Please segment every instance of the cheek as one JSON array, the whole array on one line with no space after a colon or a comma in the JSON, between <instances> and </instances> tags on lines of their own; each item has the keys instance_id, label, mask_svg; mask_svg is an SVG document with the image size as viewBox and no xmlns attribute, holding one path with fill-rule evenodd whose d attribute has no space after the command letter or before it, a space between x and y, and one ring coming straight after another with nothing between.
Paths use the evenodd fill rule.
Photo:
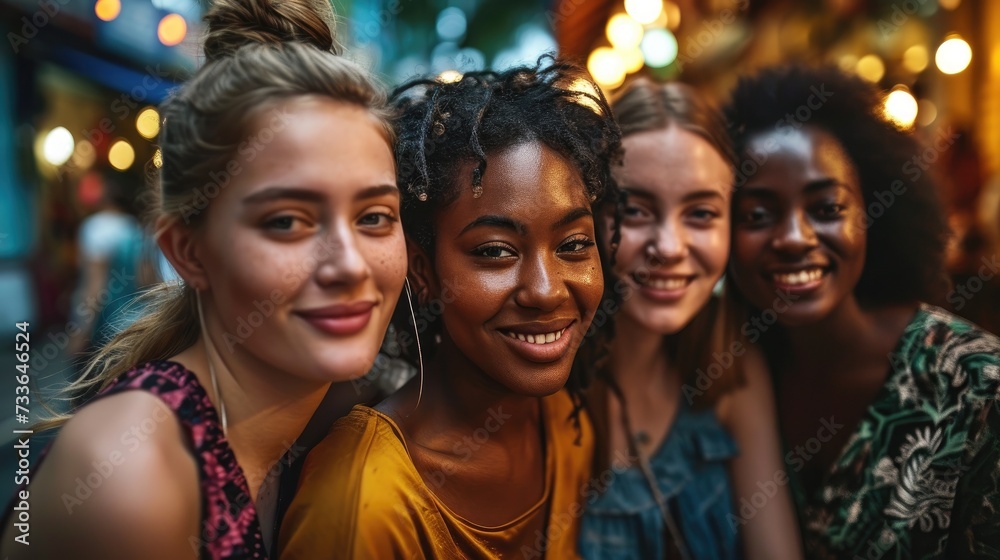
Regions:
<instances>
[{"instance_id":1,"label":"cheek","mask_svg":"<svg viewBox=\"0 0 1000 560\"><path fill-rule=\"evenodd\" d=\"M365 260L371 271L377 285L386 292L386 297L395 297L402 289L407 269L405 239L401 229L389 236L363 239L359 245Z\"/></svg>"},{"instance_id":2,"label":"cheek","mask_svg":"<svg viewBox=\"0 0 1000 560\"><path fill-rule=\"evenodd\" d=\"M596 256L583 266L569 271L566 277L567 285L572 286L577 295L579 305L585 313L594 310L600 305L604 292L604 281L602 269L599 258Z\"/></svg>"},{"instance_id":3,"label":"cheek","mask_svg":"<svg viewBox=\"0 0 1000 560\"><path fill-rule=\"evenodd\" d=\"M643 249L649 240L646 228L628 227L621 227L621 237L616 259L615 271L620 274L627 272L644 265L645 258Z\"/></svg>"},{"instance_id":4,"label":"cheek","mask_svg":"<svg viewBox=\"0 0 1000 560\"><path fill-rule=\"evenodd\" d=\"M729 257L730 247L730 238L728 228L718 228L709 230L701 230L691 233L690 240L692 252L699 261L707 275L718 278L724 271Z\"/></svg>"}]
</instances>

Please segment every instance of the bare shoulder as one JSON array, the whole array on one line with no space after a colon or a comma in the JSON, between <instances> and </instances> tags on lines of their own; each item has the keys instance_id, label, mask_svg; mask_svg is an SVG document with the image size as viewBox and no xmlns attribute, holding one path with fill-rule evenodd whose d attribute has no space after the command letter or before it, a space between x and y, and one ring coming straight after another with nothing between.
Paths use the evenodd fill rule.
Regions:
<instances>
[{"instance_id":1,"label":"bare shoulder","mask_svg":"<svg viewBox=\"0 0 1000 560\"><path fill-rule=\"evenodd\" d=\"M45 460L31 479L30 489L34 513L32 527L33 537L32 556L45 552L42 556L85 558L178 558L195 557L197 552L188 543L188 536L197 537L200 523L200 500L197 464L187 445L176 416L159 398L143 391L128 391L99 400L85 407L64 425Z\"/></svg>"}]
</instances>

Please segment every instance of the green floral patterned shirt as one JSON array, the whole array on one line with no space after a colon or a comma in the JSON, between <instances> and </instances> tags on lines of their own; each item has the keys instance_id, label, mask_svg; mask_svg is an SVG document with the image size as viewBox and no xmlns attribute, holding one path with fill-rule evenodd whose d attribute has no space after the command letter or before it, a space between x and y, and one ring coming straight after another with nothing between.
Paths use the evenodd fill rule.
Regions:
<instances>
[{"instance_id":1,"label":"green floral patterned shirt","mask_svg":"<svg viewBox=\"0 0 1000 560\"><path fill-rule=\"evenodd\" d=\"M800 515L807 559L933 559L1000 558L1000 339L937 307L923 305L906 329L890 359L893 368L886 383L868 409L815 495L806 496L792 474L791 486Z\"/></svg>"}]
</instances>

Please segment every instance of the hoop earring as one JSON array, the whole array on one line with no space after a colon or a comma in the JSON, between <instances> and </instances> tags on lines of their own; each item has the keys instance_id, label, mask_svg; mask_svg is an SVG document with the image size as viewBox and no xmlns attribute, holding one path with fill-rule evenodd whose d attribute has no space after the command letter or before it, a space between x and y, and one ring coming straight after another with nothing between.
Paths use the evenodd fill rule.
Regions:
<instances>
[{"instance_id":1,"label":"hoop earring","mask_svg":"<svg viewBox=\"0 0 1000 560\"><path fill-rule=\"evenodd\" d=\"M412 290L408 278L404 278L404 285L410 311L414 330L418 353L419 384L417 401L411 414L419 406L422 396L424 377L424 371L421 344L412 300Z\"/></svg>"},{"instance_id":2,"label":"hoop earring","mask_svg":"<svg viewBox=\"0 0 1000 560\"><path fill-rule=\"evenodd\" d=\"M200 290L195 290L196 301L200 327L205 340L206 348L208 350L206 358L208 362L210 379L218 407L222 430L224 437L228 438L228 431L227 414L225 404L222 399L212 358L213 354L217 356L216 350L205 326L204 316L200 294Z\"/></svg>"}]
</instances>

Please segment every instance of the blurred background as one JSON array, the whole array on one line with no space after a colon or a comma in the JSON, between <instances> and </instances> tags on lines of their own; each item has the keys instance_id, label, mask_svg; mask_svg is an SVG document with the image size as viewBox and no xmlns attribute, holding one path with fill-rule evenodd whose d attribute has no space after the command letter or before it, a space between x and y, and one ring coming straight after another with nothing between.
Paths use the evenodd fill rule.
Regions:
<instances>
[{"instance_id":1,"label":"blurred background","mask_svg":"<svg viewBox=\"0 0 1000 560\"><path fill-rule=\"evenodd\" d=\"M767 65L791 61L835 64L878 85L884 93L886 117L924 140L928 148L913 165L938 176L955 235L948 266L958 288L943 305L995 332L1000 330L1000 276L995 269L1000 240L1000 1L987 0L334 0L341 40L349 56L379 74L388 87L415 75L433 74L450 81L469 71L533 61L542 53L555 52L584 64L608 95L637 75L686 81L719 102L741 75ZM75 374L73 358L94 345L105 328L127 320L134 311L127 304L142 286L170 276L136 219L150 206L145 193L159 166L157 105L198 66L206 0L0 0L0 122L0 347L0 398L0 440L21 426L14 418L15 323L30 322L32 391L59 387ZM31 407L32 421L43 413L33 392ZM13 462L12 450L2 453L3 473Z\"/></svg>"}]
</instances>

